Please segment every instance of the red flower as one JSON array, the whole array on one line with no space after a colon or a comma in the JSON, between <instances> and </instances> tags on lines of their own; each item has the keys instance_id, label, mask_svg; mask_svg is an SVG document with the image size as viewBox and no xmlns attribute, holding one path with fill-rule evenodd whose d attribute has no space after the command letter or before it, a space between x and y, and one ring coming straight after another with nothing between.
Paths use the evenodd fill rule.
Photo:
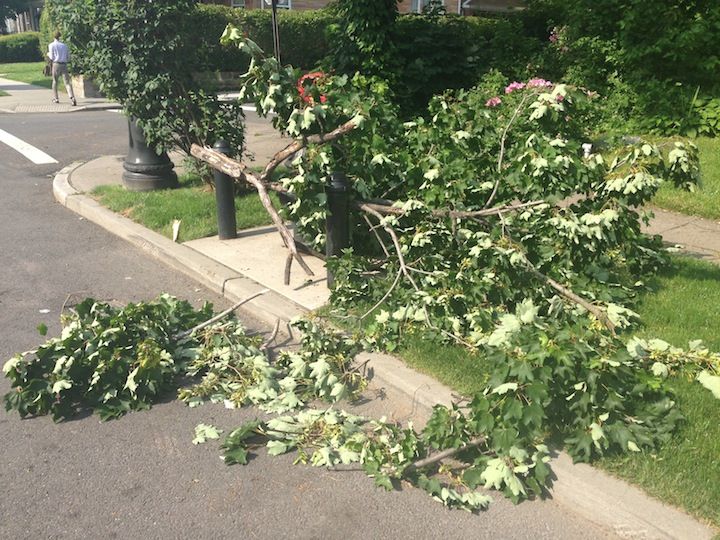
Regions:
<instances>
[{"instance_id":1,"label":"red flower","mask_svg":"<svg viewBox=\"0 0 720 540\"><path fill-rule=\"evenodd\" d=\"M299 78L297 84L298 93L303 102L314 106L314 98L309 92L312 86L325 77L325 73L319 71L311 72L304 75ZM321 94L319 98L321 103L325 103L327 100L326 96Z\"/></svg>"}]
</instances>

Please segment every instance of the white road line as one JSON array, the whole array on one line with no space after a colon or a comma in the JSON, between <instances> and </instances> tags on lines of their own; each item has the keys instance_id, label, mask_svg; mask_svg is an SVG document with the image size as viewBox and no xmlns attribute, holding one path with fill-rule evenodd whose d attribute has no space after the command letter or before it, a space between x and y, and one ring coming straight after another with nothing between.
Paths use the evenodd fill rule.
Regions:
<instances>
[{"instance_id":1,"label":"white road line","mask_svg":"<svg viewBox=\"0 0 720 540\"><path fill-rule=\"evenodd\" d=\"M58 163L58 161L39 149L25 142L11 134L1 129L0 130L0 142L4 143L20 153L35 164L47 164Z\"/></svg>"}]
</instances>

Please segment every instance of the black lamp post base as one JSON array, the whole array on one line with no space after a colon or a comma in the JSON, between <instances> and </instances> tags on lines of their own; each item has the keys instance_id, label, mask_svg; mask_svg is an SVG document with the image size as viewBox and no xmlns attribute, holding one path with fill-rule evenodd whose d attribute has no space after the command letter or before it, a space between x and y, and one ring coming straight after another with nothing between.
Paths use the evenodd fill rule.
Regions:
<instances>
[{"instance_id":1,"label":"black lamp post base","mask_svg":"<svg viewBox=\"0 0 720 540\"><path fill-rule=\"evenodd\" d=\"M177 188L179 184L176 173L172 169L172 165L168 168L156 171L140 172L125 170L122 175L122 182L124 187L129 191L147 191L163 189Z\"/></svg>"},{"instance_id":2,"label":"black lamp post base","mask_svg":"<svg viewBox=\"0 0 720 540\"><path fill-rule=\"evenodd\" d=\"M165 152L159 154L152 148L148 147L142 130L137 124L137 120L130 118L129 123L129 149L128 154L123 163L124 171L122 177L122 182L125 188L130 191L148 191L160 189L177 188L178 184L177 176L173 169L174 165Z\"/></svg>"}]
</instances>

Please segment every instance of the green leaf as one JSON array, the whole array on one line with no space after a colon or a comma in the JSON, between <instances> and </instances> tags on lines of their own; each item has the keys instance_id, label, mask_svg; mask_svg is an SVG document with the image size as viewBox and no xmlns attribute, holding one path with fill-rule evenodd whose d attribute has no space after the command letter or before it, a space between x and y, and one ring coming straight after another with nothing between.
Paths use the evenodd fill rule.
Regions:
<instances>
[{"instance_id":1,"label":"green leaf","mask_svg":"<svg viewBox=\"0 0 720 540\"><path fill-rule=\"evenodd\" d=\"M225 451L222 457L226 465L230 465L237 464L246 465L248 461L248 451L245 447L238 446Z\"/></svg>"},{"instance_id":2,"label":"green leaf","mask_svg":"<svg viewBox=\"0 0 720 540\"><path fill-rule=\"evenodd\" d=\"M275 456L283 454L287 452L291 447L291 445L275 440L271 440L266 443L267 450L269 455Z\"/></svg>"},{"instance_id":3,"label":"green leaf","mask_svg":"<svg viewBox=\"0 0 720 540\"><path fill-rule=\"evenodd\" d=\"M484 469L477 467L470 467L463 472L462 476L462 480L464 484L473 489L479 485L483 482L482 474Z\"/></svg>"},{"instance_id":4,"label":"green leaf","mask_svg":"<svg viewBox=\"0 0 720 540\"><path fill-rule=\"evenodd\" d=\"M41 336L46 336L48 331L48 327L43 323L42 323L38 325L37 328L38 331Z\"/></svg>"},{"instance_id":5,"label":"green leaf","mask_svg":"<svg viewBox=\"0 0 720 540\"><path fill-rule=\"evenodd\" d=\"M376 486L381 487L388 491L392 491L394 488L392 481L389 476L379 473L374 476L374 481Z\"/></svg>"},{"instance_id":6,"label":"green leaf","mask_svg":"<svg viewBox=\"0 0 720 540\"><path fill-rule=\"evenodd\" d=\"M204 443L208 440L214 439L218 439L220 435L223 431L219 429L214 426L201 423L195 427L195 437L191 442L196 445Z\"/></svg>"},{"instance_id":7,"label":"green leaf","mask_svg":"<svg viewBox=\"0 0 720 540\"><path fill-rule=\"evenodd\" d=\"M697 378L698 382L707 389L711 391L715 398L720 399L720 376L710 374L707 370L703 370L698 374Z\"/></svg>"},{"instance_id":8,"label":"green leaf","mask_svg":"<svg viewBox=\"0 0 720 540\"><path fill-rule=\"evenodd\" d=\"M58 395L62 390L71 388L73 386L71 381L67 380L58 380L53 384L51 392Z\"/></svg>"},{"instance_id":9,"label":"green leaf","mask_svg":"<svg viewBox=\"0 0 720 540\"><path fill-rule=\"evenodd\" d=\"M518 388L518 384L513 382L509 383L505 383L500 385L496 387L492 390L492 394L504 395L508 392L512 391L516 391Z\"/></svg>"}]
</instances>

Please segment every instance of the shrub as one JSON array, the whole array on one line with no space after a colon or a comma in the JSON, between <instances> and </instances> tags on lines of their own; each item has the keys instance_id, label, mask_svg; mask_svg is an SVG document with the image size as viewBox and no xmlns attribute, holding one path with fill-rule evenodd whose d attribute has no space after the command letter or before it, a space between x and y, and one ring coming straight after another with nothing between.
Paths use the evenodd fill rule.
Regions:
<instances>
[{"instance_id":1,"label":"shrub","mask_svg":"<svg viewBox=\"0 0 720 540\"><path fill-rule=\"evenodd\" d=\"M43 59L40 53L39 36L39 32L27 32L23 33L0 36L0 63L29 62L33 62Z\"/></svg>"},{"instance_id":2,"label":"shrub","mask_svg":"<svg viewBox=\"0 0 720 540\"><path fill-rule=\"evenodd\" d=\"M622 117L623 129L635 128L661 133L718 134L717 101L720 91L716 75L720 62L720 44L716 38L716 30L720 25L720 4L709 0L658 0L654 2L642 2L634 0L606 0L567 2L559 0L530 0L528 14L523 15L526 27L537 34L544 28L547 46L543 58L545 67L553 71L552 76L599 91L613 107L612 117L606 119L605 124L617 126L617 118ZM620 114L613 108L619 103L624 112Z\"/></svg>"},{"instance_id":3,"label":"shrub","mask_svg":"<svg viewBox=\"0 0 720 540\"><path fill-rule=\"evenodd\" d=\"M527 72L528 60L542 48L537 38L518 39L518 35L523 31L519 20L512 18L492 18L448 16L434 17L419 15L407 15L399 18L396 25L395 39L399 59L401 84L397 90L404 109L415 114L425 107L432 96L450 89L468 88L478 83L484 74L494 69L501 71L506 77L519 79L536 74Z\"/></svg>"},{"instance_id":4,"label":"shrub","mask_svg":"<svg viewBox=\"0 0 720 540\"><path fill-rule=\"evenodd\" d=\"M242 112L237 103L222 104L213 93L205 91L192 76L201 66L193 36L198 36L194 16L195 2L191 0L155 0L151 2L126 3L120 0L57 0L51 2L52 18L66 37L74 54L73 66L93 78L105 95L122 103L126 113L139 121L149 145L162 150L178 147L188 153L192 143L209 144L220 138L226 139L238 154L243 151L243 139L241 125Z\"/></svg>"}]
</instances>

